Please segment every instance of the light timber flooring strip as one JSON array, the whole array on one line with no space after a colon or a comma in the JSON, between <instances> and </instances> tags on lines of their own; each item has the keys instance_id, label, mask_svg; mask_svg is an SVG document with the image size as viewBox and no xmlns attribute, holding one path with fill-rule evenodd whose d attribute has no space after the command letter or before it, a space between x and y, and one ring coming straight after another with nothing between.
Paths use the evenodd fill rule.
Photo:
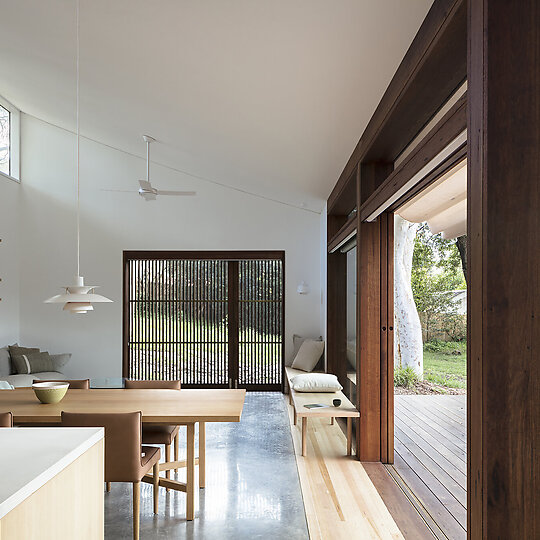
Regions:
<instances>
[{"instance_id":1,"label":"light timber flooring strip","mask_svg":"<svg viewBox=\"0 0 540 540\"><path fill-rule=\"evenodd\" d=\"M301 457L301 435L300 426L293 426L292 409L289 405L289 417L309 531L311 540L396 539L405 538L361 463L354 457L346 457L346 438L337 424L331 425L329 419L311 419L308 425L307 456ZM405 511L415 512L404 496ZM389 475L388 482L394 483Z\"/></svg>"}]
</instances>

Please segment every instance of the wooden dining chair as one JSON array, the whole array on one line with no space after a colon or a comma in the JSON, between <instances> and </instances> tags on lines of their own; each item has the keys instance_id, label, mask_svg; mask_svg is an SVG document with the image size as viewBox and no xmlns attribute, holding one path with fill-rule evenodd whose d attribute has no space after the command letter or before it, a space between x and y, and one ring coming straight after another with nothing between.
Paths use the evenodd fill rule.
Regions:
<instances>
[{"instance_id":1,"label":"wooden dining chair","mask_svg":"<svg viewBox=\"0 0 540 540\"><path fill-rule=\"evenodd\" d=\"M69 383L69 389L81 389L86 390L90 389L90 380L88 379L56 380L44 380L34 379L32 383L48 382Z\"/></svg>"},{"instance_id":2,"label":"wooden dining chair","mask_svg":"<svg viewBox=\"0 0 540 540\"><path fill-rule=\"evenodd\" d=\"M159 425L143 425L142 434L142 444L157 444L164 445L165 449L165 461L170 462L171 446L174 442L174 461L178 461L179 453L179 441L178 437L179 431L179 426ZM182 383L178 380L125 380L125 389L165 389L180 390ZM170 478L170 472L168 469L165 473L166 478Z\"/></svg>"},{"instance_id":3,"label":"wooden dining chair","mask_svg":"<svg viewBox=\"0 0 540 540\"><path fill-rule=\"evenodd\" d=\"M11 412L2 412L4 413L0 413L0 427L6 427L8 428L13 427L13 416Z\"/></svg>"},{"instance_id":4,"label":"wooden dining chair","mask_svg":"<svg viewBox=\"0 0 540 540\"><path fill-rule=\"evenodd\" d=\"M141 446L142 412L118 413L71 413L63 411L62 416L62 425L72 427L105 427L105 482L131 482L133 486L133 540L139 540L140 510L140 484L144 476L153 468L153 491L154 513L158 513L159 462L161 453L159 447L153 447Z\"/></svg>"}]
</instances>

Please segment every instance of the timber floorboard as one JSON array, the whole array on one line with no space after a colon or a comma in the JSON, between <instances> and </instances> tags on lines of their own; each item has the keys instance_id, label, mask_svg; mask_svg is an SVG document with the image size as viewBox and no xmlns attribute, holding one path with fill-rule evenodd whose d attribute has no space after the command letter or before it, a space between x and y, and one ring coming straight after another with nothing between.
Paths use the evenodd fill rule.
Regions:
<instances>
[{"instance_id":1,"label":"timber floorboard","mask_svg":"<svg viewBox=\"0 0 540 540\"><path fill-rule=\"evenodd\" d=\"M309 419L307 434L307 457L301 457L301 425L293 426L293 408L289 406L289 418L309 532L311 540L410 539L432 539L433 535L410 502L381 463L361 463L354 457L346 457L346 438L337 422L331 426L329 418Z\"/></svg>"},{"instance_id":2,"label":"timber floorboard","mask_svg":"<svg viewBox=\"0 0 540 540\"><path fill-rule=\"evenodd\" d=\"M395 460L393 468L409 492L409 496L416 501L421 511L437 525L436 536L443 539L460 540L466 538L467 505L466 420L466 396L439 396L395 395Z\"/></svg>"}]
</instances>

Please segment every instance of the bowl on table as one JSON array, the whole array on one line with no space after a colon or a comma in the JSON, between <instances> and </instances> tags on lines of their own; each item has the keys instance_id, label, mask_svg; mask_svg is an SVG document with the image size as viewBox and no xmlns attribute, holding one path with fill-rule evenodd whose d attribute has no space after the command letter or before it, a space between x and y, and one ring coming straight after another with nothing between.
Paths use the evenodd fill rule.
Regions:
<instances>
[{"instance_id":1,"label":"bowl on table","mask_svg":"<svg viewBox=\"0 0 540 540\"><path fill-rule=\"evenodd\" d=\"M52 404L60 402L65 395L69 387L69 383L64 383L48 381L41 382L35 383L31 386L36 396L42 404Z\"/></svg>"}]
</instances>

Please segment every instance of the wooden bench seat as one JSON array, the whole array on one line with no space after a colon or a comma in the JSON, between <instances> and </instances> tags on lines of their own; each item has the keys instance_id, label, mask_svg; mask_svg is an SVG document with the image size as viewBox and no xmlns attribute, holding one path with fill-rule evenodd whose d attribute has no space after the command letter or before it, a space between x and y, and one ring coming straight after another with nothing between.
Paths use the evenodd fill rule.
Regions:
<instances>
[{"instance_id":1,"label":"wooden bench seat","mask_svg":"<svg viewBox=\"0 0 540 540\"><path fill-rule=\"evenodd\" d=\"M306 456L306 438L308 418L330 417L333 424L334 418L339 417L347 418L347 455L351 455L352 451L352 422L353 418L359 418L360 414L358 411L342 391L326 393L304 392L297 392L292 389L290 381L294 376L306 373L290 367L286 367L286 372L289 394L289 402L292 406L294 410L294 425L297 425L297 419L299 416L302 420L302 456ZM321 403L329 406L324 408L312 409L305 408L306 404ZM333 407L333 399L340 399L342 404L338 407Z\"/></svg>"}]
</instances>

